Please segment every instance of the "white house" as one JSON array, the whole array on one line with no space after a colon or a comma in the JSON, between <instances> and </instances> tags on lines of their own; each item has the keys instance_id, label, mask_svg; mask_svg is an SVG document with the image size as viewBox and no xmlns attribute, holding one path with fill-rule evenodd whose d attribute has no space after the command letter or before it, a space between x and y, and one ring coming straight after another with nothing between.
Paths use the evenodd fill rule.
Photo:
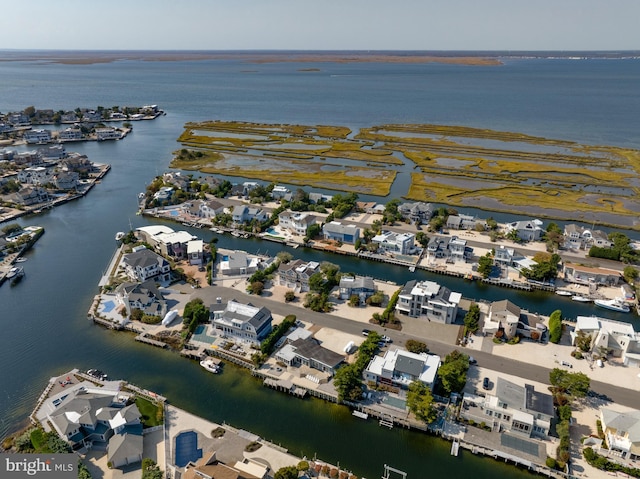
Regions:
<instances>
[{"instance_id":1,"label":"white house","mask_svg":"<svg viewBox=\"0 0 640 479\"><path fill-rule=\"evenodd\" d=\"M378 235L374 236L371 241L378 246L378 249L388 253L393 253L405 255L411 254L415 248L414 243L415 235L412 233L397 233L390 231L383 231Z\"/></svg>"},{"instance_id":2,"label":"white house","mask_svg":"<svg viewBox=\"0 0 640 479\"><path fill-rule=\"evenodd\" d=\"M51 131L43 129L35 129L33 130L29 130L24 132L23 137L27 144L41 144L50 142L52 137L51 135Z\"/></svg>"},{"instance_id":3,"label":"white house","mask_svg":"<svg viewBox=\"0 0 640 479\"><path fill-rule=\"evenodd\" d=\"M627 459L636 460L640 459L640 411L634 410L623 412L608 408L603 407L600 411L600 418L607 446L611 450L620 453L623 458Z\"/></svg>"},{"instance_id":4,"label":"white house","mask_svg":"<svg viewBox=\"0 0 640 479\"><path fill-rule=\"evenodd\" d=\"M491 394L480 395L464 394L460 412L460 416L468 420L486 424L495 432L509 432L526 438L531 437L536 437L544 439L548 437L552 419L555 415L552 396L542 392L536 391L533 385L526 384L521 386L499 377L498 376L495 395Z\"/></svg>"},{"instance_id":5,"label":"white house","mask_svg":"<svg viewBox=\"0 0 640 479\"><path fill-rule=\"evenodd\" d=\"M447 288L434 282L428 281L417 282L416 280L411 280L405 284L401 291L395 308L397 312L413 317L420 318L446 324L450 324L455 321L458 309L458 305L462 297L461 293L456 292L452 292Z\"/></svg>"},{"instance_id":6,"label":"white house","mask_svg":"<svg viewBox=\"0 0 640 479\"><path fill-rule=\"evenodd\" d=\"M605 351L614 357L621 358L625 365L639 367L640 365L640 333L636 332L632 324L624 322L592 316L577 316L575 327L570 333L573 346L576 342L580 335L586 335L591 338L590 351L595 352Z\"/></svg>"},{"instance_id":7,"label":"white house","mask_svg":"<svg viewBox=\"0 0 640 479\"><path fill-rule=\"evenodd\" d=\"M279 214L279 226L282 228L287 230L296 235L305 236L308 228L312 225L317 223L317 217L310 213L306 212L290 212L286 211Z\"/></svg>"},{"instance_id":8,"label":"white house","mask_svg":"<svg viewBox=\"0 0 640 479\"><path fill-rule=\"evenodd\" d=\"M264 307L260 308L256 307L249 303L245 304L232 300L228 301L225 306L219 297L217 302L210 306L210 315L212 324L225 335L230 336L239 341L257 346L265 339L272 329L272 316L270 311Z\"/></svg>"},{"instance_id":9,"label":"white house","mask_svg":"<svg viewBox=\"0 0 640 479\"><path fill-rule=\"evenodd\" d=\"M138 281L143 282L149 279L153 279L162 282L168 282L171 277L170 266L169 262L160 255L150 250L143 247L136 247L133 252L123 256L122 261L126 274L134 281Z\"/></svg>"},{"instance_id":10,"label":"white house","mask_svg":"<svg viewBox=\"0 0 640 479\"><path fill-rule=\"evenodd\" d=\"M98 141L111 140L117 140L122 138L122 133L120 130L113 128L107 127L105 128L96 128L95 131L96 137Z\"/></svg>"},{"instance_id":11,"label":"white house","mask_svg":"<svg viewBox=\"0 0 640 479\"><path fill-rule=\"evenodd\" d=\"M524 241L537 241L541 239L544 233L542 226L543 222L536 219L532 219L530 220L524 220L510 223L506 225L507 234L508 233L515 230L519 238Z\"/></svg>"},{"instance_id":12,"label":"white house","mask_svg":"<svg viewBox=\"0 0 640 479\"><path fill-rule=\"evenodd\" d=\"M384 356L375 356L370 362L364 372L364 376L365 380L396 388L405 389L414 381L418 381L432 389L436 378L436 374L440 364L440 357L432 354L418 354L403 350L397 349L385 352Z\"/></svg>"}]
</instances>

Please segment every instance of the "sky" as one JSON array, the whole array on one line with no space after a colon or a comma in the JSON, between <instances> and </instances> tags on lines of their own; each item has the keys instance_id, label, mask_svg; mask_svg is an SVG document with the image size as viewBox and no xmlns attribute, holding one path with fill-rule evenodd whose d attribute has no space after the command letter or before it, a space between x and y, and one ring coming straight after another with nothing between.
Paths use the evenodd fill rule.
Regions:
<instances>
[{"instance_id":1,"label":"sky","mask_svg":"<svg viewBox=\"0 0 640 479\"><path fill-rule=\"evenodd\" d=\"M640 50L640 0L294 0L110 0L106 1L80 0L22 0L3 2L0 18L0 49L130 50L462 50Z\"/></svg>"}]
</instances>

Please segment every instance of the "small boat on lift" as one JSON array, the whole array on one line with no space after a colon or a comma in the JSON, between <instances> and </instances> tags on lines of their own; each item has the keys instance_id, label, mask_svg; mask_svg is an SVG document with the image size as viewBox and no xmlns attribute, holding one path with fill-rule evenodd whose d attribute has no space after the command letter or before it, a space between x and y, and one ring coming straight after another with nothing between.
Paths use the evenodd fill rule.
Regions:
<instances>
[{"instance_id":1,"label":"small boat on lift","mask_svg":"<svg viewBox=\"0 0 640 479\"><path fill-rule=\"evenodd\" d=\"M217 359L212 357L208 357L200 361L200 365L205 369L210 372L215 374L219 373L221 369L220 364L220 360Z\"/></svg>"},{"instance_id":2,"label":"small boat on lift","mask_svg":"<svg viewBox=\"0 0 640 479\"><path fill-rule=\"evenodd\" d=\"M115 236L115 240L118 241L122 240L124 238L125 234L124 232L117 232Z\"/></svg>"},{"instance_id":3,"label":"small boat on lift","mask_svg":"<svg viewBox=\"0 0 640 479\"><path fill-rule=\"evenodd\" d=\"M572 301L580 302L584 303L588 303L592 301L590 298L584 296L578 295L573 295L571 298Z\"/></svg>"}]
</instances>

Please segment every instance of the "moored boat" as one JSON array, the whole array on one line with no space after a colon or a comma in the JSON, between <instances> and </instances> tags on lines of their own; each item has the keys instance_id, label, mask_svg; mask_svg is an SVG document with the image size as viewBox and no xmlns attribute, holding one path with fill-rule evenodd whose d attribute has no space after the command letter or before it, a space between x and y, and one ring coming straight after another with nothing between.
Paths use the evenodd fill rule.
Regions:
<instances>
[{"instance_id":1,"label":"moored boat","mask_svg":"<svg viewBox=\"0 0 640 479\"><path fill-rule=\"evenodd\" d=\"M584 296L578 295L573 295L571 298L572 301L587 303L593 301L589 298Z\"/></svg>"},{"instance_id":2,"label":"moored boat","mask_svg":"<svg viewBox=\"0 0 640 479\"><path fill-rule=\"evenodd\" d=\"M560 296L573 296L573 293L569 291L559 289L555 291L556 294Z\"/></svg>"},{"instance_id":3,"label":"moored boat","mask_svg":"<svg viewBox=\"0 0 640 479\"><path fill-rule=\"evenodd\" d=\"M115 240L118 241L122 240L124 238L125 234L124 232L117 232L115 236Z\"/></svg>"},{"instance_id":4,"label":"moored boat","mask_svg":"<svg viewBox=\"0 0 640 479\"><path fill-rule=\"evenodd\" d=\"M219 373L221 368L220 367L220 360L217 359L212 357L208 357L200 361L200 365L206 370L215 374Z\"/></svg>"},{"instance_id":5,"label":"moored boat","mask_svg":"<svg viewBox=\"0 0 640 479\"><path fill-rule=\"evenodd\" d=\"M594 303L596 306L618 312L630 313L630 307L625 303L618 298L610 300L595 300Z\"/></svg>"},{"instance_id":6,"label":"moored boat","mask_svg":"<svg viewBox=\"0 0 640 479\"><path fill-rule=\"evenodd\" d=\"M21 275L25 273L22 267L12 267L6 275L6 279L10 279Z\"/></svg>"}]
</instances>

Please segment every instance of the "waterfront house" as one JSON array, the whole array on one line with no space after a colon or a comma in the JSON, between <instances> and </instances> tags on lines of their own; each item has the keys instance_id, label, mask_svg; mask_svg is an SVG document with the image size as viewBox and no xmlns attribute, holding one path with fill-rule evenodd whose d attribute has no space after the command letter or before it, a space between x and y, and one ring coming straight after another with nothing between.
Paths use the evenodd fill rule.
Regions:
<instances>
[{"instance_id":1,"label":"waterfront house","mask_svg":"<svg viewBox=\"0 0 640 479\"><path fill-rule=\"evenodd\" d=\"M616 358L620 358L624 365L631 366L640 367L640 333L636 332L632 324L624 322L593 316L577 316L574 330L570 332L572 343L575 347L580 336L588 336L591 338L590 347L590 352L598 354L602 354L603 352Z\"/></svg>"},{"instance_id":2,"label":"waterfront house","mask_svg":"<svg viewBox=\"0 0 640 479\"><path fill-rule=\"evenodd\" d=\"M66 157L67 153L64 145L56 144L58 145L50 145L38 148L37 152L45 161L56 160L60 160Z\"/></svg>"},{"instance_id":3,"label":"waterfront house","mask_svg":"<svg viewBox=\"0 0 640 479\"><path fill-rule=\"evenodd\" d=\"M205 201L197 201L198 209L197 216L204 218L214 218L219 215L223 213L225 208L223 204L218 201L214 200L209 200Z\"/></svg>"},{"instance_id":4,"label":"waterfront house","mask_svg":"<svg viewBox=\"0 0 640 479\"><path fill-rule=\"evenodd\" d=\"M287 230L296 235L305 236L308 228L312 225L317 223L317 217L311 213L305 212L294 212L284 211L278 215L279 221L279 226L284 229Z\"/></svg>"},{"instance_id":5,"label":"waterfront house","mask_svg":"<svg viewBox=\"0 0 640 479\"><path fill-rule=\"evenodd\" d=\"M515 230L518 237L523 241L537 241L541 239L544 233L542 226L543 223L539 220L535 219L525 220L509 223L506 226L506 232L509 233Z\"/></svg>"},{"instance_id":6,"label":"waterfront house","mask_svg":"<svg viewBox=\"0 0 640 479\"><path fill-rule=\"evenodd\" d=\"M615 286L619 284L621 279L621 275L620 272L603 268L597 268L589 267L578 264L566 262L563 269L564 279L567 282L587 285L591 284L607 286Z\"/></svg>"},{"instance_id":7,"label":"waterfront house","mask_svg":"<svg viewBox=\"0 0 640 479\"><path fill-rule=\"evenodd\" d=\"M552 396L542 392L536 391L533 385L526 384L521 386L499 377L498 376L495 395L487 393L483 396L472 394L464 394L460 411L460 417L480 423L485 423L495 432L509 432L520 437L536 437L547 440L552 419L555 415Z\"/></svg>"},{"instance_id":8,"label":"waterfront house","mask_svg":"<svg viewBox=\"0 0 640 479\"><path fill-rule=\"evenodd\" d=\"M339 295L341 299L346 300L355 295L360 299L360 304L365 304L366 300L376 292L376 288L374 283L373 278L369 277L342 275L339 284Z\"/></svg>"},{"instance_id":9,"label":"waterfront house","mask_svg":"<svg viewBox=\"0 0 640 479\"><path fill-rule=\"evenodd\" d=\"M418 202L409 202L398 205L398 211L402 216L404 218L415 224L428 224L433 214L433 208L430 203Z\"/></svg>"},{"instance_id":10,"label":"waterfront house","mask_svg":"<svg viewBox=\"0 0 640 479\"><path fill-rule=\"evenodd\" d=\"M187 257L190 265L202 265L204 260L204 241L197 239L196 240L192 240L187 243Z\"/></svg>"},{"instance_id":11,"label":"waterfront house","mask_svg":"<svg viewBox=\"0 0 640 479\"><path fill-rule=\"evenodd\" d=\"M427 251L428 255L436 258L440 258L445 256L446 252L446 242L444 239L434 236L429 241L427 247Z\"/></svg>"},{"instance_id":12,"label":"waterfront house","mask_svg":"<svg viewBox=\"0 0 640 479\"><path fill-rule=\"evenodd\" d=\"M233 208L232 217L233 222L237 224L249 223L255 220L259 222L263 222L269 218L269 213L262 209L258 207L243 205L238 205Z\"/></svg>"},{"instance_id":13,"label":"waterfront house","mask_svg":"<svg viewBox=\"0 0 640 479\"><path fill-rule=\"evenodd\" d=\"M24 132L23 137L27 144L44 144L50 142L52 138L51 131L43 129L32 129Z\"/></svg>"},{"instance_id":14,"label":"waterfront house","mask_svg":"<svg viewBox=\"0 0 640 479\"><path fill-rule=\"evenodd\" d=\"M440 364L440 357L436 355L423 353L421 354L412 353L404 350L397 349L385 351L384 356L374 356L363 373L366 381L374 382L377 385L400 389L407 389L412 382L417 381L432 389L436 379L436 374Z\"/></svg>"},{"instance_id":15,"label":"waterfront house","mask_svg":"<svg viewBox=\"0 0 640 479\"><path fill-rule=\"evenodd\" d=\"M220 267L219 268L220 274L224 276L251 275L257 270L260 260L257 256L250 256L246 251L223 251L219 250L218 253Z\"/></svg>"},{"instance_id":16,"label":"waterfront house","mask_svg":"<svg viewBox=\"0 0 640 479\"><path fill-rule=\"evenodd\" d=\"M378 251L382 251L386 253L389 253L405 255L412 254L415 249L414 243L415 235L412 233L397 233L390 231L382 231L381 233L373 237L371 241L372 243L377 245Z\"/></svg>"},{"instance_id":17,"label":"waterfront house","mask_svg":"<svg viewBox=\"0 0 640 479\"><path fill-rule=\"evenodd\" d=\"M523 310L518 306L508 300L502 300L491 303L489 307L489 314L485 317L482 329L483 334L494 334L499 331L503 332L505 339L509 340L517 335L537 341L541 341L547 328L543 320L539 315Z\"/></svg>"},{"instance_id":18,"label":"waterfront house","mask_svg":"<svg viewBox=\"0 0 640 479\"><path fill-rule=\"evenodd\" d=\"M232 465L228 465L218 461L216 458L216 452L213 451L205 454L195 462L190 462L185 465L184 471L179 475L180 479L266 479L268 476L269 466L258 463L251 459L236 462Z\"/></svg>"},{"instance_id":19,"label":"waterfront house","mask_svg":"<svg viewBox=\"0 0 640 479\"><path fill-rule=\"evenodd\" d=\"M603 432L605 436L605 443L612 452L619 453L623 459L640 460L640 411L634 410L622 412L609 408L602 407L600 410L600 419Z\"/></svg>"},{"instance_id":20,"label":"waterfront house","mask_svg":"<svg viewBox=\"0 0 640 479\"><path fill-rule=\"evenodd\" d=\"M456 236L452 236L447 245L448 252L449 254L449 258L454 261L466 261L467 255L467 241Z\"/></svg>"},{"instance_id":21,"label":"waterfront house","mask_svg":"<svg viewBox=\"0 0 640 479\"><path fill-rule=\"evenodd\" d=\"M446 324L454 323L456 318L458 309L458 305L461 299L461 293L451 291L447 288L431 281L425 281L419 282L415 280L411 280L404 285L399 295L395 310L400 313L412 317L419 318Z\"/></svg>"},{"instance_id":22,"label":"waterfront house","mask_svg":"<svg viewBox=\"0 0 640 479\"><path fill-rule=\"evenodd\" d=\"M474 230L482 228L483 230L487 228L486 221L478 218L474 216L460 214L458 215L449 215L447 219L446 226L448 229L461 230Z\"/></svg>"},{"instance_id":23,"label":"waterfront house","mask_svg":"<svg viewBox=\"0 0 640 479\"><path fill-rule=\"evenodd\" d=\"M109 127L103 128L95 128L95 133L97 141L116 140L121 139L123 135L121 131L115 128Z\"/></svg>"},{"instance_id":24,"label":"waterfront house","mask_svg":"<svg viewBox=\"0 0 640 479\"><path fill-rule=\"evenodd\" d=\"M156 286L154 280L148 280L142 283L134 283L126 282L119 285L116 289L116 300L126 307L127 317L130 317L131 313L134 309L139 309L145 314L162 318L167 314L167 305L165 299Z\"/></svg>"},{"instance_id":25,"label":"waterfront house","mask_svg":"<svg viewBox=\"0 0 640 479\"><path fill-rule=\"evenodd\" d=\"M312 204L321 204L330 202L333 198L333 196L317 192L310 192L309 195L309 203Z\"/></svg>"},{"instance_id":26,"label":"waterfront house","mask_svg":"<svg viewBox=\"0 0 640 479\"><path fill-rule=\"evenodd\" d=\"M376 205L376 202L367 202L359 201L355 203L355 208L357 212L365 213L369 214L373 213L373 209Z\"/></svg>"},{"instance_id":27,"label":"waterfront house","mask_svg":"<svg viewBox=\"0 0 640 479\"><path fill-rule=\"evenodd\" d=\"M8 201L23 206L30 206L45 203L49 201L49 194L45 189L36 186L34 187L26 187L21 189L17 192L6 196Z\"/></svg>"},{"instance_id":28,"label":"waterfront house","mask_svg":"<svg viewBox=\"0 0 640 479\"><path fill-rule=\"evenodd\" d=\"M78 141L83 139L83 134L81 129L76 127L68 127L58 133L58 141Z\"/></svg>"},{"instance_id":29,"label":"waterfront house","mask_svg":"<svg viewBox=\"0 0 640 479\"><path fill-rule=\"evenodd\" d=\"M86 155L82 155L72 152L59 162L59 166L66 171L73 171L78 173L81 175L86 175L92 171L94 167L92 162L88 158Z\"/></svg>"},{"instance_id":30,"label":"waterfront house","mask_svg":"<svg viewBox=\"0 0 640 479\"><path fill-rule=\"evenodd\" d=\"M159 202L167 201L170 200L174 192L174 187L170 186L163 186L165 187L161 187L158 191L154 193L153 198Z\"/></svg>"},{"instance_id":31,"label":"waterfront house","mask_svg":"<svg viewBox=\"0 0 640 479\"><path fill-rule=\"evenodd\" d=\"M179 259L187 258L187 249L188 243L199 238L186 231L176 231L164 225L153 225L135 229L143 240L148 243L157 251L163 255Z\"/></svg>"},{"instance_id":32,"label":"waterfront house","mask_svg":"<svg viewBox=\"0 0 640 479\"><path fill-rule=\"evenodd\" d=\"M284 286L297 292L309 292L309 278L314 274L320 271L320 264L317 262L305 262L302 260L298 259L285 264L281 263L278 268L277 272L278 284Z\"/></svg>"},{"instance_id":33,"label":"waterfront house","mask_svg":"<svg viewBox=\"0 0 640 479\"><path fill-rule=\"evenodd\" d=\"M216 330L218 330L224 335L238 341L256 346L260 346L261 342L268 336L272 329L272 316L270 311L266 307L259 308L254 306L250 303L246 304L240 303L233 299L224 304L219 297L217 301L210 306L210 319Z\"/></svg>"},{"instance_id":34,"label":"waterfront house","mask_svg":"<svg viewBox=\"0 0 640 479\"><path fill-rule=\"evenodd\" d=\"M71 190L75 189L78 185L79 179L79 174L75 172L61 171L53 175L53 183L57 189L62 190Z\"/></svg>"},{"instance_id":35,"label":"waterfront house","mask_svg":"<svg viewBox=\"0 0 640 479\"><path fill-rule=\"evenodd\" d=\"M354 244L359 238L360 230L355 224L347 224L336 221L334 221L324 224L322 231L324 240L336 241L347 244Z\"/></svg>"},{"instance_id":36,"label":"waterfront house","mask_svg":"<svg viewBox=\"0 0 640 479\"><path fill-rule=\"evenodd\" d=\"M18 181L24 184L35 185L39 186L48 184L53 182L54 170L53 164L48 166L32 166L19 171L18 174Z\"/></svg>"},{"instance_id":37,"label":"waterfront house","mask_svg":"<svg viewBox=\"0 0 640 479\"><path fill-rule=\"evenodd\" d=\"M21 152L13 154L13 163L17 166L35 166L42 165L44 162L43 156L34 150L32 151Z\"/></svg>"},{"instance_id":38,"label":"waterfront house","mask_svg":"<svg viewBox=\"0 0 640 479\"><path fill-rule=\"evenodd\" d=\"M142 246L137 246L132 253L125 254L122 259L122 264L126 273L131 280L143 282L150 279L160 282L169 282L171 278L171 274L170 265L168 261L160 255Z\"/></svg>"},{"instance_id":39,"label":"waterfront house","mask_svg":"<svg viewBox=\"0 0 640 479\"><path fill-rule=\"evenodd\" d=\"M96 387L85 382L72 389L67 389L48 398L43 404L42 408L45 413L44 421L51 425L61 439L69 443L73 450L80 453L93 449L107 451L107 459L114 469L141 462L143 452L143 443L141 415L130 394L123 391Z\"/></svg>"},{"instance_id":40,"label":"waterfront house","mask_svg":"<svg viewBox=\"0 0 640 479\"><path fill-rule=\"evenodd\" d=\"M308 373L307 378L315 382L325 382L330 377L334 375L337 368L344 361L345 356L323 347L317 339L310 337L304 337L300 338L288 340L287 342L276 354L276 359L284 363L289 366L305 366L309 368L324 372L328 376L322 377L315 376Z\"/></svg>"},{"instance_id":41,"label":"waterfront house","mask_svg":"<svg viewBox=\"0 0 640 479\"><path fill-rule=\"evenodd\" d=\"M286 197L287 195L291 196L291 191L287 188L285 186L279 185L275 185L272 190L271 193L273 200L277 201L282 199Z\"/></svg>"},{"instance_id":42,"label":"waterfront house","mask_svg":"<svg viewBox=\"0 0 640 479\"><path fill-rule=\"evenodd\" d=\"M566 224L563 233L565 239L564 243L566 247L576 250L581 249L586 249L592 246L596 246L604 248L609 248L613 245L606 233L600 230L593 230L573 224Z\"/></svg>"},{"instance_id":43,"label":"waterfront house","mask_svg":"<svg viewBox=\"0 0 640 479\"><path fill-rule=\"evenodd\" d=\"M494 262L498 265L505 266L505 267L516 266L520 267L518 262L526 258L516 250L512 248L507 248L503 245L499 245L501 246L495 250Z\"/></svg>"}]
</instances>

